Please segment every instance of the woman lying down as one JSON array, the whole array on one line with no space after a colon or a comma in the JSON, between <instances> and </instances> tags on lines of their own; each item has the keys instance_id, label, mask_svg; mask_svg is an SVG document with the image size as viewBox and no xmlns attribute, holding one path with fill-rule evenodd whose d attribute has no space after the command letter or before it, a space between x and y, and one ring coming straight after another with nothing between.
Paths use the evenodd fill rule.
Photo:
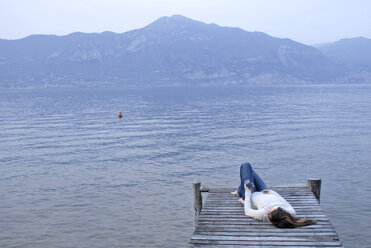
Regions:
<instances>
[{"instance_id":1,"label":"woman lying down","mask_svg":"<svg viewBox=\"0 0 371 248\"><path fill-rule=\"evenodd\" d=\"M316 223L316 220L312 220L304 218L295 218L295 211L291 205L281 196L276 192L269 189L264 182L252 168L252 166L248 163L243 163L240 168L240 172L241 184L236 192L231 192L232 195L240 197L239 202L244 205L245 214L258 220L264 221L268 221L278 228L292 228L314 224ZM252 205L257 208L256 209L252 209Z\"/></svg>"}]
</instances>

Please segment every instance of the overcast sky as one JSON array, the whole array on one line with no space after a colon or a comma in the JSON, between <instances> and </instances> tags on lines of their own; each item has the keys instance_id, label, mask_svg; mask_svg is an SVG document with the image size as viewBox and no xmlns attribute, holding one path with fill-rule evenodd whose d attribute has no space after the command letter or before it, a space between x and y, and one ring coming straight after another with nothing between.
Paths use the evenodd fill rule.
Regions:
<instances>
[{"instance_id":1,"label":"overcast sky","mask_svg":"<svg viewBox=\"0 0 371 248\"><path fill-rule=\"evenodd\" d=\"M248 31L260 31L276 37L292 39L307 44L314 44L326 42L331 42L344 38L364 36L371 39L371 1L365 0L131 0L0 0L0 39L17 39L33 34L54 34L63 35L78 31L83 32L95 32L110 31L121 33L145 26L163 16L170 16L174 14L179 14L208 23L215 23L222 26L228 26L239 27Z\"/></svg>"}]
</instances>

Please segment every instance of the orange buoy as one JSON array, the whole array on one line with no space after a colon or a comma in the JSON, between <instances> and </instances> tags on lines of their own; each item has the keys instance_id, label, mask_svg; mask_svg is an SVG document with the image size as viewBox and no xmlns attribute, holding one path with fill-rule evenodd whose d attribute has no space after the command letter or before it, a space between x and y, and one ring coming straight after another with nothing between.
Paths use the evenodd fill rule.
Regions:
<instances>
[{"instance_id":1,"label":"orange buoy","mask_svg":"<svg viewBox=\"0 0 371 248\"><path fill-rule=\"evenodd\" d=\"M121 111L120 113L119 111L118 118L122 119L123 115Z\"/></svg>"}]
</instances>

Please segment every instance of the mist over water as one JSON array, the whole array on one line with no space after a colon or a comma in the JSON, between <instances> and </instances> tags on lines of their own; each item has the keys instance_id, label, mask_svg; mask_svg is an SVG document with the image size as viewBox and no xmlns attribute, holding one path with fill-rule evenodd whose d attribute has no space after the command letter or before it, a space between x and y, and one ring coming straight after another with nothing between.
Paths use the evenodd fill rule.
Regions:
<instances>
[{"instance_id":1,"label":"mist over water","mask_svg":"<svg viewBox=\"0 0 371 248\"><path fill-rule=\"evenodd\" d=\"M369 234L371 218L368 213L371 202L370 182L371 168L371 85L319 85L313 86L302 86L202 88L93 89L49 90L1 90L0 98L0 247L186 247L193 230L193 215L192 182L198 180L207 185L239 185L239 164L249 161L267 183L305 183L308 177L322 177L321 206L337 230L341 240L346 247L365 247L371 243ZM124 114L121 120L116 116L120 111Z\"/></svg>"}]
</instances>

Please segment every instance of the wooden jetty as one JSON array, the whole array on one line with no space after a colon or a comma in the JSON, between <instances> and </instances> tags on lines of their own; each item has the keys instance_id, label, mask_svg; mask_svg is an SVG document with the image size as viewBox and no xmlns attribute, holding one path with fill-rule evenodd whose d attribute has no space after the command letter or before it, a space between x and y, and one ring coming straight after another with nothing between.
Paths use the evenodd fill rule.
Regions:
<instances>
[{"instance_id":1,"label":"wooden jetty","mask_svg":"<svg viewBox=\"0 0 371 248\"><path fill-rule=\"evenodd\" d=\"M214 247L233 248L241 247L288 248L343 247L334 228L329 220L322 210L319 204L321 183L321 179L307 179L307 185L273 185L269 187L276 191L288 201L294 208L298 217L306 217L318 220L317 224L303 227L285 229L277 228L270 223L258 221L245 215L243 206L238 202L238 198L231 195L230 192L236 190L236 187L201 187L201 183L197 182L193 184L194 191L195 229L190 241L190 247L194 248L199 247L210 248ZM202 192L207 192L208 194L203 207L202 204Z\"/></svg>"}]
</instances>

